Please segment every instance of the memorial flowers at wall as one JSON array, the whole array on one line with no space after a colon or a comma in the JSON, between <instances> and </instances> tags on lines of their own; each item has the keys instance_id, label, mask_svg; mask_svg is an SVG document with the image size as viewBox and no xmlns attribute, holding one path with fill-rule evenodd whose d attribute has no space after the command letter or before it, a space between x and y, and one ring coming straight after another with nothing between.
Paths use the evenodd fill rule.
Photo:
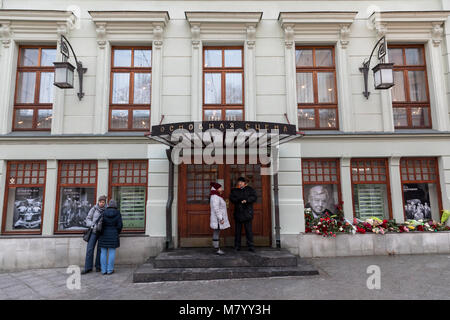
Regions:
<instances>
[{"instance_id":1,"label":"memorial flowers at wall","mask_svg":"<svg viewBox=\"0 0 450 320\"><path fill-rule=\"evenodd\" d=\"M358 233L362 234L369 233L383 234L388 233L427 232L449 231L450 229L445 223L450 216L450 211L444 210L442 217L440 222L429 220L408 220L403 223L398 223L394 220L382 220L376 217L372 217L362 220L354 218L352 222L345 219L342 209L342 204L337 205L337 213L333 215L326 213L320 217L315 217L310 208L305 208L305 233L314 233L326 237L335 237L339 233L355 234Z\"/></svg>"}]
</instances>

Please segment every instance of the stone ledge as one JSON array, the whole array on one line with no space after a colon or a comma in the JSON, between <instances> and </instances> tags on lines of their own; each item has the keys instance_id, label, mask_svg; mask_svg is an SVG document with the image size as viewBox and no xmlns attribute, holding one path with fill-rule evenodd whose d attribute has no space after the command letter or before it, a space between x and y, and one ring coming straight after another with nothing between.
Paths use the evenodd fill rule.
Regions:
<instances>
[{"instance_id":1,"label":"stone ledge","mask_svg":"<svg viewBox=\"0 0 450 320\"><path fill-rule=\"evenodd\" d=\"M39 268L48 268L67 267L70 265L75 265L84 266L86 249L86 242L79 236L28 237L15 237L9 236L0 238L0 272ZM117 264L139 264L143 263L151 256L155 256L163 250L165 237L151 237L147 235L123 235L121 238L121 247L117 250L116 261Z\"/></svg>"},{"instance_id":2,"label":"stone ledge","mask_svg":"<svg viewBox=\"0 0 450 320\"><path fill-rule=\"evenodd\" d=\"M441 232L422 232L400 233L389 233L384 235L374 234L339 234L334 238L325 238L321 236L313 234L299 234L297 238L298 242L299 255L302 257L326 257L349 256L388 255L405 254L450 253L450 232L445 231Z\"/></svg>"}]
</instances>

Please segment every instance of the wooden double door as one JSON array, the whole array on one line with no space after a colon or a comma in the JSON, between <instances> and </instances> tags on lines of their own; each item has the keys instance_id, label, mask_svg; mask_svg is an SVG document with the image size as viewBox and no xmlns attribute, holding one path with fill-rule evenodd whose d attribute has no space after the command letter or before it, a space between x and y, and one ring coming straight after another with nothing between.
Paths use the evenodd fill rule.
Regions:
<instances>
[{"instance_id":1,"label":"wooden double door","mask_svg":"<svg viewBox=\"0 0 450 320\"><path fill-rule=\"evenodd\" d=\"M254 238L254 245L259 246L271 246L271 214L270 191L270 176L261 174L259 164L214 164L210 165L204 164L179 165L178 217L179 247L202 247L211 246L212 232L210 225L210 211L209 198L211 182L219 182L224 188L224 197L227 203L228 215L231 227L220 233L221 246L234 246L235 223L233 215L234 206L229 200L230 190L237 185L237 180L241 175L249 181L248 185L255 189L258 198L254 206L254 217L252 226ZM242 246L246 245L245 236L242 236ZM245 234L242 227L242 234Z\"/></svg>"}]
</instances>

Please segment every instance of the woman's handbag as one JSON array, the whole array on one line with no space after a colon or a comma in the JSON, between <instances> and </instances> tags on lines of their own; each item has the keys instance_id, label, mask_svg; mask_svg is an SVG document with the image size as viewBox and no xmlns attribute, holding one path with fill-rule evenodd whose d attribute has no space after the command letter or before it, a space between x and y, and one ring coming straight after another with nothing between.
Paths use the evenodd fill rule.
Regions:
<instances>
[{"instance_id":1,"label":"woman's handbag","mask_svg":"<svg viewBox=\"0 0 450 320\"><path fill-rule=\"evenodd\" d=\"M85 232L83 236L83 240L87 242L89 242L90 237L92 233L92 229L94 228L91 227L89 228L85 231Z\"/></svg>"},{"instance_id":2,"label":"woman's handbag","mask_svg":"<svg viewBox=\"0 0 450 320\"><path fill-rule=\"evenodd\" d=\"M96 223L94 223L91 227L86 230L83 236L83 240L87 242L89 242L89 240L93 231L93 227L97 224L96 233L101 233L103 226L103 214L99 214L101 215L97 218Z\"/></svg>"}]
</instances>

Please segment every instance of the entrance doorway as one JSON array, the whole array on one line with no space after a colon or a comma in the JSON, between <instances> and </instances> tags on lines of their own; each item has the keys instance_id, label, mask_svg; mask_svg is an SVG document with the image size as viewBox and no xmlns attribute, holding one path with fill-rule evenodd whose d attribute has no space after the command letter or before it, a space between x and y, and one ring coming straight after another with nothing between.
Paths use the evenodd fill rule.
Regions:
<instances>
[{"instance_id":1,"label":"entrance doorway","mask_svg":"<svg viewBox=\"0 0 450 320\"><path fill-rule=\"evenodd\" d=\"M260 174L261 165L257 164L181 164L179 168L178 215L179 247L204 247L211 246L212 232L210 225L210 208L209 204L210 182L218 181L225 188L224 197L227 203L228 215L231 227L221 232L221 245L234 246L234 228L233 205L229 200L230 191L237 183L237 179L243 175L248 181L249 186L253 187L259 197L254 205L254 217L252 226L255 246L271 246L271 214L270 191L270 176ZM242 236L242 246L246 246L246 238Z\"/></svg>"}]
</instances>

